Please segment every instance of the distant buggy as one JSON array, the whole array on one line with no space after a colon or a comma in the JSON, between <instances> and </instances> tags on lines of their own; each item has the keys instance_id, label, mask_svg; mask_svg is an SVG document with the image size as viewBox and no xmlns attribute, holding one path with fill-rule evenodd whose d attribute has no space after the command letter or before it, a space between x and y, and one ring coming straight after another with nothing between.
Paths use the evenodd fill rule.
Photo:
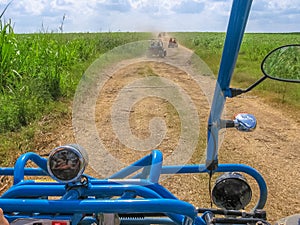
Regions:
<instances>
[{"instance_id":1,"label":"distant buggy","mask_svg":"<svg viewBox=\"0 0 300 225\"><path fill-rule=\"evenodd\" d=\"M154 39L150 41L149 47L147 52L147 56L150 57L159 57L164 58L167 54L166 48L165 50L163 44L162 40L158 39Z\"/></svg>"},{"instance_id":2,"label":"distant buggy","mask_svg":"<svg viewBox=\"0 0 300 225\"><path fill-rule=\"evenodd\" d=\"M175 38L171 38L169 39L168 48L177 48L178 46L178 44Z\"/></svg>"}]
</instances>

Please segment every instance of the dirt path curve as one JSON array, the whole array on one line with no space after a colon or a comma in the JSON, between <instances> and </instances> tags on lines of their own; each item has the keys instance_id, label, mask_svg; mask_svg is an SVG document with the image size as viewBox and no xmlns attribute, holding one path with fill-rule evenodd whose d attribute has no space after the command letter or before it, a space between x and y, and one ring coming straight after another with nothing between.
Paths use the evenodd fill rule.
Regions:
<instances>
[{"instance_id":1,"label":"dirt path curve","mask_svg":"<svg viewBox=\"0 0 300 225\"><path fill-rule=\"evenodd\" d=\"M141 58L122 62L109 71L104 71L106 80L97 91L95 100L89 96L82 99L82 111L78 120L80 125L76 125L74 134L72 127L71 120L61 122L66 128L51 134L53 141L47 146L48 150L60 144L72 143L77 140L87 148L94 143L94 148L88 150L93 153L90 158L93 168L90 172L96 171L102 176L113 173L113 167L118 168L130 163L149 153L150 149L157 148L162 151L167 164L184 163L198 163L204 160L205 137L207 116L215 82L209 75L210 72L206 65L188 50L180 46L179 48L167 49L167 56L163 58ZM266 208L270 220L275 221L280 218L295 213L300 213L300 140L299 135L300 120L295 112L289 114L286 110L268 105L260 98L248 94L237 98L228 100L224 117L231 118L235 113L246 112L254 114L258 121L257 129L251 133L241 133L234 130L226 130L223 143L219 152L220 162L227 163L242 163L250 165L260 171L265 178L269 188L269 196ZM210 207L210 202L208 197L208 175L192 175L190 176L173 176L161 181L165 185L181 199L192 202L200 207ZM186 109L192 116L187 118L182 109ZM105 151L96 152L95 148L102 148L104 145ZM163 90L169 90L170 95L164 95ZM201 138L195 141L194 132ZM201 129L193 130L197 123ZM93 104L94 108L89 108L89 104ZM38 139L44 137L40 135Z\"/></svg>"}]
</instances>

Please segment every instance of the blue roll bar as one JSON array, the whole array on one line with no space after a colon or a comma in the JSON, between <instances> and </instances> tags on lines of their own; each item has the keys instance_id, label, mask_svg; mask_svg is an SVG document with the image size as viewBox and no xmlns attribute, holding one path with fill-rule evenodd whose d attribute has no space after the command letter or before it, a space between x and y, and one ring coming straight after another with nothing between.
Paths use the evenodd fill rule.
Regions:
<instances>
[{"instance_id":1,"label":"blue roll bar","mask_svg":"<svg viewBox=\"0 0 300 225\"><path fill-rule=\"evenodd\" d=\"M206 167L210 170L215 170L218 166L218 142L219 140L218 135L220 128L219 124L224 107L226 98L231 96L230 90L229 88L239 51L242 41L245 29L250 11L252 0L234 0L233 3L230 17L225 40L219 71L212 104L209 118L208 123L207 144L207 148Z\"/></svg>"}]
</instances>

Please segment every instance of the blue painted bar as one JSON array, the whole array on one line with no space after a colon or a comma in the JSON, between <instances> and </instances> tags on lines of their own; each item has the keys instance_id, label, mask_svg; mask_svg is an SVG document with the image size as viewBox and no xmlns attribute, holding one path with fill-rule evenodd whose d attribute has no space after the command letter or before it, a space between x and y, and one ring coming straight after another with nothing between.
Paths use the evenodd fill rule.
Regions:
<instances>
[{"instance_id":1,"label":"blue painted bar","mask_svg":"<svg viewBox=\"0 0 300 225\"><path fill-rule=\"evenodd\" d=\"M253 0L234 0L233 3L225 41L219 70L218 77L213 100L209 119L208 123L207 144L207 148L206 167L212 170L216 169L218 166L218 144L219 126L219 122L221 118L230 84L230 83L235 66L239 51L251 6Z\"/></svg>"},{"instance_id":2,"label":"blue painted bar","mask_svg":"<svg viewBox=\"0 0 300 225\"><path fill-rule=\"evenodd\" d=\"M145 177L149 175L150 175L150 179L154 182L158 182L159 177L160 173L159 173L162 163L163 158L161 152L157 150L153 150L151 154L146 156L127 167L121 170L109 177L109 179L119 179L124 178L136 172L137 171L146 167L146 171L149 171L150 174L144 174Z\"/></svg>"},{"instance_id":3,"label":"blue painted bar","mask_svg":"<svg viewBox=\"0 0 300 225\"><path fill-rule=\"evenodd\" d=\"M46 172L40 168L24 168L24 175L27 176L48 176L47 172ZM15 168L8 167L6 168L0 168L0 175L11 176L15 175L14 174L14 172Z\"/></svg>"},{"instance_id":4,"label":"blue painted bar","mask_svg":"<svg viewBox=\"0 0 300 225\"><path fill-rule=\"evenodd\" d=\"M108 213L167 213L181 215L179 218L183 220L185 216L193 220L197 217L197 212L193 205L183 201L170 199L154 199L146 200L148 199L128 200L59 200L43 200L15 199L0 199L0 205L5 212L15 212L38 213L56 214L54 213L69 214L73 214L80 213L80 214L97 212ZM181 224L184 221L176 221Z\"/></svg>"},{"instance_id":5,"label":"blue painted bar","mask_svg":"<svg viewBox=\"0 0 300 225\"><path fill-rule=\"evenodd\" d=\"M121 179L126 177L137 171L150 164L150 161L151 157L152 156L148 155L144 157L130 165L131 166L125 167L125 168L110 176L109 179Z\"/></svg>"},{"instance_id":6,"label":"blue painted bar","mask_svg":"<svg viewBox=\"0 0 300 225\"><path fill-rule=\"evenodd\" d=\"M83 188L76 188L77 193L74 195L70 193L74 190L66 191L65 186L60 184L50 185L45 183L40 185L35 184L21 185L11 187L7 192L3 194L1 198L13 198L28 197L51 196L64 196L64 198L78 199L79 196L90 196L105 197L109 197L120 196L124 194L124 192L132 192L141 197L146 198L162 198L162 196L157 192L145 186L135 185L120 184L98 185L91 185L87 188L81 187Z\"/></svg>"},{"instance_id":7,"label":"blue painted bar","mask_svg":"<svg viewBox=\"0 0 300 225\"><path fill-rule=\"evenodd\" d=\"M27 153L26 153L20 156L16 162L14 169L14 184L16 184L24 180L24 176L25 172L24 170L26 163L30 160L33 162L43 170L46 172L47 170L47 160L44 158L43 158L35 153L31 152Z\"/></svg>"},{"instance_id":8,"label":"blue painted bar","mask_svg":"<svg viewBox=\"0 0 300 225\"><path fill-rule=\"evenodd\" d=\"M13 186L2 195L1 198L10 198L25 197L50 196L60 196L64 195L66 191L64 185L52 185L46 184L40 185L32 184L29 184L25 185L17 185Z\"/></svg>"},{"instance_id":9,"label":"blue painted bar","mask_svg":"<svg viewBox=\"0 0 300 225\"><path fill-rule=\"evenodd\" d=\"M149 181L154 183L158 183L160 176L162 167L163 157L162 153L160 151L156 150L153 150L151 156L152 154L152 164L150 168Z\"/></svg>"}]
</instances>

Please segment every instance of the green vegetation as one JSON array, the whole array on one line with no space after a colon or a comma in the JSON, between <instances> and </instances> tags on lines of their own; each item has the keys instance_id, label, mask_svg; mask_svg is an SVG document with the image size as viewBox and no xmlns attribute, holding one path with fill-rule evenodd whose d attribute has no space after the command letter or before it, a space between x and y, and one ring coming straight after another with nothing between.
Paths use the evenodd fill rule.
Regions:
<instances>
[{"instance_id":1,"label":"green vegetation","mask_svg":"<svg viewBox=\"0 0 300 225\"><path fill-rule=\"evenodd\" d=\"M130 42L149 38L150 34L144 33L110 33L88 34L65 34L43 33L24 35L15 35L10 24L5 24L2 29L0 40L1 45L0 52L1 61L0 74L0 132L11 131L15 131L37 119L47 110L47 105L62 98L69 98L73 96L77 85L83 73L89 64L102 54L115 47Z\"/></svg>"},{"instance_id":2,"label":"green vegetation","mask_svg":"<svg viewBox=\"0 0 300 225\"><path fill-rule=\"evenodd\" d=\"M71 110L69 106L75 92L77 85L83 74L90 64L102 54L118 46L137 41L150 39L152 33L78 33L74 34L54 33L15 34L12 25L11 21L5 21L1 20L2 13L0 17L0 164L12 163L11 157L16 154L11 152L21 152L35 149L34 142L34 134L37 132L47 132L48 127L44 126L46 123L38 123L41 119L45 120L45 117L55 118L56 121L62 117L70 116Z\"/></svg>"},{"instance_id":3,"label":"green vegetation","mask_svg":"<svg viewBox=\"0 0 300 225\"><path fill-rule=\"evenodd\" d=\"M260 64L264 57L272 50L280 46L288 44L300 44L300 33L292 33L288 34L278 33L271 34L259 33L246 33L243 40L233 77L232 82L232 87L244 88L248 87L256 81L263 75L260 69ZM171 34L178 39L179 43L193 50L201 59L205 61L212 70L214 74L218 73L219 66L221 58L225 35L225 33L209 33L192 32L190 33L175 33ZM300 109L300 90L299 85L295 84L278 82L269 79L262 83L251 92L253 92L258 95L263 95L271 101L276 103L283 104L289 107Z\"/></svg>"},{"instance_id":4,"label":"green vegetation","mask_svg":"<svg viewBox=\"0 0 300 225\"><path fill-rule=\"evenodd\" d=\"M0 16L0 146L0 165L13 161L9 158L3 158L8 151L14 150L21 152L34 149L34 137L37 129L43 129L41 132L47 132L48 127L43 122L41 127L37 121L45 120L45 115L56 120L65 117L69 117L71 110L69 106L82 75L89 65L102 54L120 45L141 40L147 40L151 38L151 33L78 33L74 34L54 33L15 34L10 21L2 21ZM293 43L300 43L300 34L246 34L241 49L231 86L245 88L262 76L260 69L260 62L267 53L274 48L284 44ZM217 74L224 41L225 33L173 33L172 36L176 37L179 43L195 51L209 66L215 74ZM290 107L299 109L300 95L300 87L293 84L283 84L268 80L257 88L255 93L264 95L273 101L288 105Z\"/></svg>"},{"instance_id":5,"label":"green vegetation","mask_svg":"<svg viewBox=\"0 0 300 225\"><path fill-rule=\"evenodd\" d=\"M298 46L288 46L281 48L277 49L270 54L265 60L263 64L263 69L267 75L277 78L291 80L300 80L300 45L296 45Z\"/></svg>"}]
</instances>

